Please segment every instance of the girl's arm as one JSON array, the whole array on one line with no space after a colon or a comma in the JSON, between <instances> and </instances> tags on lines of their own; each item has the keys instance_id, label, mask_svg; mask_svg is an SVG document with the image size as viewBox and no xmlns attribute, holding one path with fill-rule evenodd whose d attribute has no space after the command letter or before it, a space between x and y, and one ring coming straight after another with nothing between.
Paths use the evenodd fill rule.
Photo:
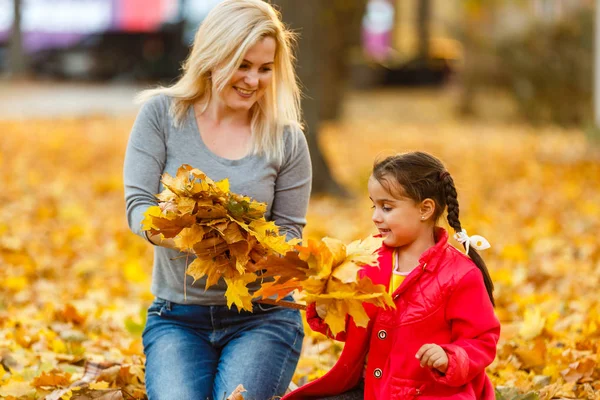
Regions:
<instances>
[{"instance_id":1,"label":"girl's arm","mask_svg":"<svg viewBox=\"0 0 600 400\"><path fill-rule=\"evenodd\" d=\"M313 331L318 332L332 339L339 341L346 342L346 331L339 332L337 335L333 335L329 326L325 324L324 319L320 318L316 310L316 303L311 303L307 305L306 313L307 323Z\"/></svg>"},{"instance_id":2,"label":"girl's arm","mask_svg":"<svg viewBox=\"0 0 600 400\"><path fill-rule=\"evenodd\" d=\"M485 371L486 367L492 363L496 354L496 347L500 333L500 324L495 314L484 284L481 272L474 268L461 279L451 296L449 300L446 312L446 317L451 326L451 343L440 345L448 356L448 366L445 375L434 369L429 370L436 381L451 386L458 387L466 384L479 374Z\"/></svg>"}]
</instances>

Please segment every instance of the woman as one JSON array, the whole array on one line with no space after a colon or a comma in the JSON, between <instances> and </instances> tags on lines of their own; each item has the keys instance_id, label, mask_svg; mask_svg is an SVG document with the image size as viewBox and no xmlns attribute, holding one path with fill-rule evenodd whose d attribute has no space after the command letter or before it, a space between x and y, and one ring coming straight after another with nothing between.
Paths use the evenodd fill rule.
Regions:
<instances>
[{"instance_id":1,"label":"woman","mask_svg":"<svg viewBox=\"0 0 600 400\"><path fill-rule=\"evenodd\" d=\"M229 179L232 191L268 204L266 218L274 221L289 238L301 238L310 191L311 169L307 144L300 127L299 93L290 45L292 38L271 6L260 0L225 0L210 12L199 28L189 57L184 64L182 77L171 87L153 89L142 93L140 99L145 102L133 126L125 157L124 176L128 224L133 231L155 245L152 291L156 298L149 310L143 340L146 357L146 386L149 399L222 399L242 383L247 390L246 398L260 400L282 395L289 384L298 360L304 333L300 315L297 311L281 307L255 304L252 313L227 308L224 293L226 288L223 282L204 290L204 280L195 281L185 275L186 257L173 248L173 241L145 235L140 224L147 208L156 204L155 194L161 191L160 177L164 172L174 175L180 164L188 164L201 170L214 180ZM184 284L188 293L184 299Z\"/></svg>"}]
</instances>

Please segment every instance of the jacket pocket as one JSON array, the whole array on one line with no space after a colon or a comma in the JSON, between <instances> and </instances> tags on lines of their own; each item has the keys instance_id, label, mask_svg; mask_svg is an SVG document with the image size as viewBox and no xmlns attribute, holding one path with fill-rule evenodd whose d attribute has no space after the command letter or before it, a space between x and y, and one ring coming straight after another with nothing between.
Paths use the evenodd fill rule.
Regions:
<instances>
[{"instance_id":1,"label":"jacket pocket","mask_svg":"<svg viewBox=\"0 0 600 400\"><path fill-rule=\"evenodd\" d=\"M415 400L426 393L428 384L427 382L422 382L409 379L400 378L392 377L390 384L390 400Z\"/></svg>"}]
</instances>

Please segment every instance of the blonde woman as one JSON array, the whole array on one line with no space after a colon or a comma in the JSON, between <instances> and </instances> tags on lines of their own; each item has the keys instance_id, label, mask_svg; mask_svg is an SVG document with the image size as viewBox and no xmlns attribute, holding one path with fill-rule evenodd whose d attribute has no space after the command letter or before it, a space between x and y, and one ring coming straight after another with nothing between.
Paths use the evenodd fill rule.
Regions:
<instances>
[{"instance_id":1,"label":"blonde woman","mask_svg":"<svg viewBox=\"0 0 600 400\"><path fill-rule=\"evenodd\" d=\"M156 298L148 310L148 318L143 337L146 360L146 386L149 399L222 399L241 383L246 389L245 398L263 400L282 395L289 384L298 360L304 333L301 318L297 311L281 307L255 304L253 313L227 309L224 294L223 281L205 291L203 281L192 283L191 276L184 282L185 257L173 248L172 241L145 235L140 228L144 211L156 203L155 194L161 191L160 176L166 172L173 175L181 164L188 164L200 169L214 180L229 178L232 190L268 204L266 217L276 222L289 238L301 237L310 192L311 166L306 140L300 128L299 91L293 67L293 57L290 46L292 38L272 6L260 0L224 0L211 11L200 26L180 79L171 87L162 87L141 93L140 98L144 103L133 126L123 166L128 224L134 232L155 245L152 284L151 289ZM184 283L187 288L187 298L183 294Z\"/></svg>"}]
</instances>

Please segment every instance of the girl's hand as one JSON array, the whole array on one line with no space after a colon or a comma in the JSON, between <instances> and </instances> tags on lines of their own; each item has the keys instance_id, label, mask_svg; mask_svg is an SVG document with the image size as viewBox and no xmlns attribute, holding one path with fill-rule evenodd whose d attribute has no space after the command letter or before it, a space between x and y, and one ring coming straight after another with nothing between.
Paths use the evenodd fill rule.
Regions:
<instances>
[{"instance_id":1,"label":"girl's hand","mask_svg":"<svg viewBox=\"0 0 600 400\"><path fill-rule=\"evenodd\" d=\"M433 344L425 344L417 351L416 358L420 360L420 366L425 367L434 368L444 374L448 368L448 357L444 350L439 345Z\"/></svg>"},{"instance_id":2,"label":"girl's hand","mask_svg":"<svg viewBox=\"0 0 600 400\"><path fill-rule=\"evenodd\" d=\"M324 320L326 318L327 314L327 306L324 304L320 304L315 307L318 317Z\"/></svg>"}]
</instances>

